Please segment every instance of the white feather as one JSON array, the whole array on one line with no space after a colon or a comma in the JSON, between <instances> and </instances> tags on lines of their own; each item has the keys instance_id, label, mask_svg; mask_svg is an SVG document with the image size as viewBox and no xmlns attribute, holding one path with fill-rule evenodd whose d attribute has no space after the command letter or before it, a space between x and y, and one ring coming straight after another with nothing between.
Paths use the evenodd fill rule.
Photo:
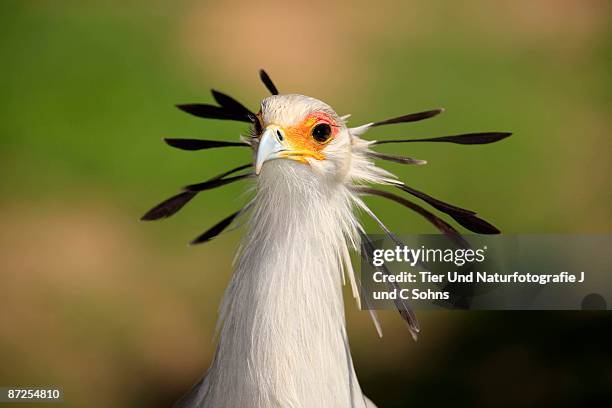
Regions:
<instances>
[{"instance_id":1,"label":"white feather","mask_svg":"<svg viewBox=\"0 0 612 408\"><path fill-rule=\"evenodd\" d=\"M182 406L197 407L322 407L371 408L375 405L363 395L354 370L347 338L342 289L344 270L359 306L359 283L351 264L349 250L359 250L359 223L354 213L356 205L364 205L352 191L353 185L365 183L389 183L394 181L393 175L375 166L367 157L369 143L353 134L329 106L315 99L299 95L280 95L267 98L261 105L264 122L287 126L295 123L314 110L323 110L337 118L342 127L338 135L324 150L325 160L309 160L309 165L282 159L266 162L257 180L254 198L250 204L250 221L234 264L235 269L221 307L219 325L219 343L214 360L206 376L182 402ZM382 336L376 313L370 311L376 330Z\"/></svg>"}]
</instances>

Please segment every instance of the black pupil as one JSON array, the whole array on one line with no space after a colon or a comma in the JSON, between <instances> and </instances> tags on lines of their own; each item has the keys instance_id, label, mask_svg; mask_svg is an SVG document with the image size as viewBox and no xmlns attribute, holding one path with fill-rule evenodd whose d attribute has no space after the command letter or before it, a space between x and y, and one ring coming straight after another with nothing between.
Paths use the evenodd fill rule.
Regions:
<instances>
[{"instance_id":1,"label":"black pupil","mask_svg":"<svg viewBox=\"0 0 612 408\"><path fill-rule=\"evenodd\" d=\"M331 129L330 125L323 123L322 123L315 126L312 131L312 135L315 140L319 142L324 142L328 140L331 134Z\"/></svg>"}]
</instances>

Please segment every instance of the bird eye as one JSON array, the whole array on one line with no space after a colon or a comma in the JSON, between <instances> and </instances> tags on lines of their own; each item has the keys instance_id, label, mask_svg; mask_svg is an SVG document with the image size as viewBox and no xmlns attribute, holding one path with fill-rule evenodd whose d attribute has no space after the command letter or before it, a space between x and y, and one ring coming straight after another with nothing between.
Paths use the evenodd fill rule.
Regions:
<instances>
[{"instance_id":1,"label":"bird eye","mask_svg":"<svg viewBox=\"0 0 612 408\"><path fill-rule=\"evenodd\" d=\"M321 143L325 142L330 138L331 134L331 128L329 124L325 123L318 123L312 130L312 136L316 141Z\"/></svg>"}]
</instances>

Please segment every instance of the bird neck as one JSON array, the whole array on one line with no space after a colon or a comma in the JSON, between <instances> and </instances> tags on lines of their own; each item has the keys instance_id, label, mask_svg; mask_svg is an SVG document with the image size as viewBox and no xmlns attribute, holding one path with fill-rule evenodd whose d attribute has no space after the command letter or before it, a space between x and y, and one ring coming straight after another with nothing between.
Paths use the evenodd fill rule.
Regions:
<instances>
[{"instance_id":1,"label":"bird neck","mask_svg":"<svg viewBox=\"0 0 612 408\"><path fill-rule=\"evenodd\" d=\"M257 194L252 204L252 214L248 230L236 260L234 273L225 295L221 310L220 340L213 364L206 379L206 400L212 406L363 406L364 400L355 377L346 335L342 288L343 254L348 254L347 237L352 235L356 224L351 207L350 193L341 185L327 184L303 172L306 166L298 165L288 168L281 166L268 166L265 177L259 177Z\"/></svg>"}]
</instances>

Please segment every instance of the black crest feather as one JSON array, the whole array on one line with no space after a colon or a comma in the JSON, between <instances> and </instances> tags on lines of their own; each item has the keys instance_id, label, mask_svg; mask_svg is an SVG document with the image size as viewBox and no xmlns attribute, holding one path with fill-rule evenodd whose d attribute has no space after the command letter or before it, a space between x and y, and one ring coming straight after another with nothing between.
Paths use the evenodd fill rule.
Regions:
<instances>
[{"instance_id":1,"label":"black crest feather","mask_svg":"<svg viewBox=\"0 0 612 408\"><path fill-rule=\"evenodd\" d=\"M500 232L496 227L484 220L476 216L475 212L470 210L458 207L444 202L403 184L395 184L396 187L412 195L421 199L429 204L433 207L449 215L462 226L473 232L483 234L499 234Z\"/></svg>"},{"instance_id":2,"label":"black crest feather","mask_svg":"<svg viewBox=\"0 0 612 408\"><path fill-rule=\"evenodd\" d=\"M417 317L407 301L398 297L399 298L394 299L394 303L400 315L406 324L414 340L417 340L417 338L420 328ZM362 244L365 250L364 255L367 261L370 262L370 258L367 253L373 253L374 246L372 242L366 234L362 231L360 231ZM393 280L392 282L388 282L389 287L390 286L399 292L399 284ZM385 275L390 275L390 272L384 264L379 267Z\"/></svg>"},{"instance_id":3,"label":"black crest feather","mask_svg":"<svg viewBox=\"0 0 612 408\"><path fill-rule=\"evenodd\" d=\"M262 68L259 72L260 76L260 78L266 87L272 95L278 95L279 93L277 88L272 81L268 74Z\"/></svg>"},{"instance_id":4,"label":"black crest feather","mask_svg":"<svg viewBox=\"0 0 612 408\"><path fill-rule=\"evenodd\" d=\"M386 154L378 152L370 151L367 155L373 158L385 160L402 164L415 165L422 165L428 163L424 160L423 160L402 156Z\"/></svg>"},{"instance_id":5,"label":"black crest feather","mask_svg":"<svg viewBox=\"0 0 612 408\"><path fill-rule=\"evenodd\" d=\"M181 209L198 193L196 192L187 191L173 196L152 208L146 214L141 217L141 220L146 221L161 220L159 219L167 218L173 215Z\"/></svg>"},{"instance_id":6,"label":"black crest feather","mask_svg":"<svg viewBox=\"0 0 612 408\"><path fill-rule=\"evenodd\" d=\"M233 112L237 114L243 115L247 117L252 121L255 116L253 112L246 107L235 99L228 95L220 92L213 89L211 90L213 97L217 103L228 110Z\"/></svg>"},{"instance_id":7,"label":"black crest feather","mask_svg":"<svg viewBox=\"0 0 612 408\"><path fill-rule=\"evenodd\" d=\"M174 138L164 138L164 141L170 146L178 149L190 151L194 151L214 148L225 147L249 147L249 145L245 143L241 142L234 142L220 141L208 140L196 139Z\"/></svg>"},{"instance_id":8,"label":"black crest feather","mask_svg":"<svg viewBox=\"0 0 612 408\"><path fill-rule=\"evenodd\" d=\"M474 133L428 138L412 139L386 140L382 140L374 142L375 145L394 143L432 142L442 142L469 145L486 144L493 143L504 139L513 134L509 132L481 132L479 133Z\"/></svg>"},{"instance_id":9,"label":"black crest feather","mask_svg":"<svg viewBox=\"0 0 612 408\"><path fill-rule=\"evenodd\" d=\"M414 122L424 120L438 115L445 110L441 108L437 108L432 110L414 113L409 114L385 120L374 122L369 126L374 127L392 124Z\"/></svg>"},{"instance_id":10,"label":"black crest feather","mask_svg":"<svg viewBox=\"0 0 612 408\"><path fill-rule=\"evenodd\" d=\"M217 236L225 230L233 221L239 214L241 210L236 212L225 218L197 237L190 242L190 245L194 245L202 243L209 241Z\"/></svg>"},{"instance_id":11,"label":"black crest feather","mask_svg":"<svg viewBox=\"0 0 612 408\"><path fill-rule=\"evenodd\" d=\"M176 213L181 209L202 190L197 190L193 191L184 191L163 201L154 207L141 217L141 220L148 221L157 220L170 217ZM202 184L208 183L208 188L203 189L205 190L224 185L236 181L235 179L224 182L219 182L219 180L228 180L223 178L241 170L251 167L251 163L242 165L213 177Z\"/></svg>"},{"instance_id":12,"label":"black crest feather","mask_svg":"<svg viewBox=\"0 0 612 408\"><path fill-rule=\"evenodd\" d=\"M231 177L223 178L217 178L208 180L204 182L188 185L183 188L184 191L197 192L208 190L225 185L247 178L252 176L253 172Z\"/></svg>"},{"instance_id":13,"label":"black crest feather","mask_svg":"<svg viewBox=\"0 0 612 408\"><path fill-rule=\"evenodd\" d=\"M455 228L434 214L417 204L395 194L382 190L366 187L361 187L356 190L360 193L379 196L388 199L404 206L414 211L425 218L429 222L437 228L438 230L446 235L462 248L469 248L470 246Z\"/></svg>"},{"instance_id":14,"label":"black crest feather","mask_svg":"<svg viewBox=\"0 0 612 408\"><path fill-rule=\"evenodd\" d=\"M198 103L194 104L184 104L176 105L179 109L185 112L198 117L204 118L239 121L244 122L252 123L252 118L244 113L238 113L230 110L224 107L216 106L208 104L201 104Z\"/></svg>"}]
</instances>

